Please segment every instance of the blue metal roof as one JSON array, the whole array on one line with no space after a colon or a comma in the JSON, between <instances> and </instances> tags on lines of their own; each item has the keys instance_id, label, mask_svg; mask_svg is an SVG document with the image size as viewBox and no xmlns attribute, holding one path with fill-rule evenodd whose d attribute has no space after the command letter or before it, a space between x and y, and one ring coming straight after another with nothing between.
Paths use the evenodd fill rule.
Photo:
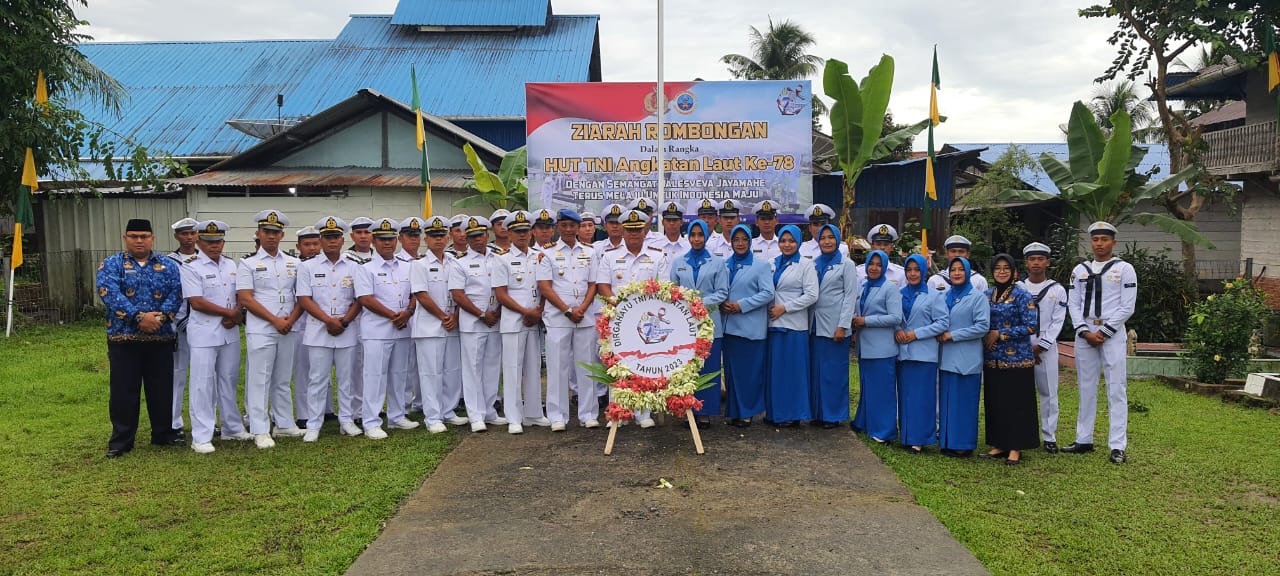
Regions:
<instances>
[{"instance_id":1,"label":"blue metal roof","mask_svg":"<svg viewBox=\"0 0 1280 576\"><path fill-rule=\"evenodd\" d=\"M550 0L401 0L397 6L390 24L415 26L544 26L550 11Z\"/></svg>"},{"instance_id":2,"label":"blue metal roof","mask_svg":"<svg viewBox=\"0 0 1280 576\"><path fill-rule=\"evenodd\" d=\"M889 209L912 208L924 208L925 193L924 188L926 165L924 157L895 162L867 165L856 182L856 208L882 208ZM814 175L814 201L826 203L835 209L843 207L843 171L835 171L828 175ZM935 174L940 176L953 174L956 162L972 156L969 150L935 155ZM934 206L941 209L948 209L952 205L954 193L954 179L949 177L937 177L936 182L937 200Z\"/></svg>"},{"instance_id":3,"label":"blue metal roof","mask_svg":"<svg viewBox=\"0 0 1280 576\"><path fill-rule=\"evenodd\" d=\"M1068 145L1064 142L1059 143L1016 143L1017 146L1029 154L1036 162L1035 168L1021 173L1019 178L1041 191L1052 194L1059 194L1059 190L1040 165L1038 159L1045 152L1052 153L1064 162L1069 159ZM1152 168L1160 168L1151 181L1156 182L1170 176L1170 160L1167 146L1163 144L1142 144L1148 151L1135 170L1139 173L1144 173ZM979 156L983 162L993 163L1007 152L1011 144L949 144L960 150L973 150L985 148Z\"/></svg>"},{"instance_id":4,"label":"blue metal roof","mask_svg":"<svg viewBox=\"0 0 1280 576\"><path fill-rule=\"evenodd\" d=\"M411 97L410 64L416 66L423 110L448 119L523 119L526 82L570 82L599 81L598 16L551 16L544 27L520 29L512 32L428 33L391 25L391 16L354 16L335 40L295 41L91 43L78 46L88 59L121 82L130 94L119 118L88 102L77 103L88 117L152 149L179 157L230 156L260 142L226 125L226 120L276 118L275 94L284 93L284 117L311 116L368 88L408 103Z\"/></svg>"}]
</instances>

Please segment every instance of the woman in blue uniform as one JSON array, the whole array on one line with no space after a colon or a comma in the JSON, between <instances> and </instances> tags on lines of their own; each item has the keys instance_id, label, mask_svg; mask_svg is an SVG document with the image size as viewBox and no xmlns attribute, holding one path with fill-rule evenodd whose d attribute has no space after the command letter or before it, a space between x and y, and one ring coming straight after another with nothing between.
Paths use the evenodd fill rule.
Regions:
<instances>
[{"instance_id":1,"label":"woman in blue uniform","mask_svg":"<svg viewBox=\"0 0 1280 576\"><path fill-rule=\"evenodd\" d=\"M948 265L948 279L952 286L944 293L945 304L949 311L949 330L936 337L941 344L939 368L939 445L944 456L969 457L977 446L977 424L983 355L982 340L989 330L989 308L985 295L973 290L970 278L972 274L969 262L966 258L953 258Z\"/></svg>"},{"instance_id":2,"label":"woman in blue uniform","mask_svg":"<svg viewBox=\"0 0 1280 576\"><path fill-rule=\"evenodd\" d=\"M772 302L774 290L768 261L754 259L751 249L751 235L749 227L740 224L732 228L730 238L733 253L726 263L728 274L728 297L719 307L724 321L723 352L724 375L727 394L727 415L732 425L740 427L750 426L752 417L765 411L764 393L766 361L767 306Z\"/></svg>"},{"instance_id":3,"label":"woman in blue uniform","mask_svg":"<svg viewBox=\"0 0 1280 576\"><path fill-rule=\"evenodd\" d=\"M687 237L690 249L673 263L670 279L681 286L699 291L704 305L710 314L715 326L715 335L709 356L705 359L702 374L720 372L723 329L719 308L729 294L728 273L724 260L709 253L705 248L706 240L710 237L708 225L699 219L690 224ZM695 397L703 402L702 408L694 412L700 427L710 425L709 416L721 414L721 378L716 376L710 387L695 393Z\"/></svg>"},{"instance_id":4,"label":"woman in blue uniform","mask_svg":"<svg viewBox=\"0 0 1280 576\"><path fill-rule=\"evenodd\" d=\"M767 418L780 427L795 427L801 421L811 419L809 399L809 309L818 299L818 281L813 262L800 257L799 248L802 237L800 230L795 225L787 225L778 234L780 255L774 259L772 279L774 286L774 299L768 313L768 375L765 398Z\"/></svg>"},{"instance_id":5,"label":"woman in blue uniform","mask_svg":"<svg viewBox=\"0 0 1280 576\"><path fill-rule=\"evenodd\" d=\"M949 328L949 317L943 293L930 290L926 281L928 262L924 256L916 254L908 258L905 265L906 286L900 290L904 320L894 337L899 346L897 379L899 403L899 424L902 436L901 442L911 453L922 454L924 447L937 444L937 402L939 343L935 338Z\"/></svg>"},{"instance_id":6,"label":"woman in blue uniform","mask_svg":"<svg viewBox=\"0 0 1280 576\"><path fill-rule=\"evenodd\" d=\"M850 428L856 431L863 431L877 443L886 443L896 438L898 409L896 368L898 349L894 334L902 321L902 299L898 287L886 279L885 271L890 260L884 251L875 250L868 255L865 266L865 278L853 323L854 329L858 331L858 350L860 385L858 409Z\"/></svg>"},{"instance_id":7,"label":"woman in blue uniform","mask_svg":"<svg viewBox=\"0 0 1280 576\"><path fill-rule=\"evenodd\" d=\"M1020 464L1021 451L1039 447L1039 428L1034 370L1035 360L1031 336L1038 336L1039 313L1033 296L1015 282L1016 264L1008 254L999 254L994 259L992 269L993 285L986 291L990 312L990 329L985 339L985 363L983 373L986 440L993 450L982 456L990 458L1005 458L1008 465Z\"/></svg>"},{"instance_id":8,"label":"woman in blue uniform","mask_svg":"<svg viewBox=\"0 0 1280 576\"><path fill-rule=\"evenodd\" d=\"M813 310L810 339L810 399L813 423L829 430L849 419L849 333L858 296L857 291L856 265L848 258L842 256L839 250L841 237L835 225L827 224L820 228L818 242L821 253L814 260L818 283L818 298Z\"/></svg>"}]
</instances>

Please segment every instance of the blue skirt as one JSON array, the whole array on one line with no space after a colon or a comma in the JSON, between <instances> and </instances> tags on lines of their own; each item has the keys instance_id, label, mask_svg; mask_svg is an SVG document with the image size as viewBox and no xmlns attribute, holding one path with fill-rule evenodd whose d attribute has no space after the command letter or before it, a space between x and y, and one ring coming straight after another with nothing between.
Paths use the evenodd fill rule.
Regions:
<instances>
[{"instance_id":1,"label":"blue skirt","mask_svg":"<svg viewBox=\"0 0 1280 576\"><path fill-rule=\"evenodd\" d=\"M809 333L805 331L771 328L768 332L768 377L765 396L765 405L768 418L776 423L798 421L811 419L809 400Z\"/></svg>"},{"instance_id":2,"label":"blue skirt","mask_svg":"<svg viewBox=\"0 0 1280 576\"><path fill-rule=\"evenodd\" d=\"M887 442L897 438L897 426L898 404L896 380L897 357L874 359L859 359L860 391L857 411L852 428L866 433L873 438Z\"/></svg>"},{"instance_id":3,"label":"blue skirt","mask_svg":"<svg viewBox=\"0 0 1280 576\"><path fill-rule=\"evenodd\" d=\"M908 446L929 446L937 443L938 364L935 362L899 361L898 368L899 418L902 435L902 444Z\"/></svg>"},{"instance_id":4,"label":"blue skirt","mask_svg":"<svg viewBox=\"0 0 1280 576\"><path fill-rule=\"evenodd\" d=\"M939 373L939 444L941 448L961 451L972 450L977 448L979 402L982 374L964 375L944 370Z\"/></svg>"},{"instance_id":5,"label":"blue skirt","mask_svg":"<svg viewBox=\"0 0 1280 576\"><path fill-rule=\"evenodd\" d=\"M810 387L809 393L814 420L835 423L848 421L850 400L849 395L850 343L848 339L838 342L831 338L811 334L810 339L811 366Z\"/></svg>"},{"instance_id":6,"label":"blue skirt","mask_svg":"<svg viewBox=\"0 0 1280 576\"><path fill-rule=\"evenodd\" d=\"M765 411L764 386L767 347L766 340L754 340L726 334L722 339L724 376L727 393L727 417L734 419L748 419Z\"/></svg>"},{"instance_id":7,"label":"blue skirt","mask_svg":"<svg viewBox=\"0 0 1280 576\"><path fill-rule=\"evenodd\" d=\"M695 411L695 416L718 416L722 414L721 397L721 388L722 376L717 376L711 383L710 387L695 393L695 397L703 402L703 409ZM707 374L721 370L722 338L715 338L709 355L705 360L701 374Z\"/></svg>"}]
</instances>

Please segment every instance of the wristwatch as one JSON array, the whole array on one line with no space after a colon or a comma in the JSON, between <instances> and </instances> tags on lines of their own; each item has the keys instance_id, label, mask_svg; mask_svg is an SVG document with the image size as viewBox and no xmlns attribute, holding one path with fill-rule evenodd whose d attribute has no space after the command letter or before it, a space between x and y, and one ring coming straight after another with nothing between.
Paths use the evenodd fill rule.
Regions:
<instances>
[{"instance_id":1,"label":"wristwatch","mask_svg":"<svg viewBox=\"0 0 1280 576\"><path fill-rule=\"evenodd\" d=\"M348 321L344 318L340 320L340 324L341 324L343 328L345 328L349 327L349 321Z\"/></svg>"},{"instance_id":2,"label":"wristwatch","mask_svg":"<svg viewBox=\"0 0 1280 576\"><path fill-rule=\"evenodd\" d=\"M568 308L564 310L563 314L567 317L571 317L572 315L572 308Z\"/></svg>"}]
</instances>

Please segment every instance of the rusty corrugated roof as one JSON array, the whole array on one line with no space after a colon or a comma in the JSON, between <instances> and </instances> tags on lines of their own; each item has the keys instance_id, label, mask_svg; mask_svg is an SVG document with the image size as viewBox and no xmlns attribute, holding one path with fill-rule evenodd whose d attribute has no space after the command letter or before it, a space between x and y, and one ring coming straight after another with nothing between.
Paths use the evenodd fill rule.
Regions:
<instances>
[{"instance_id":1,"label":"rusty corrugated roof","mask_svg":"<svg viewBox=\"0 0 1280 576\"><path fill-rule=\"evenodd\" d=\"M335 168L278 168L213 170L192 176L170 181L184 185L264 187L420 187L420 171L412 169L388 169L353 167ZM433 189L465 189L471 174L462 171L446 170L436 170L432 172Z\"/></svg>"}]
</instances>

